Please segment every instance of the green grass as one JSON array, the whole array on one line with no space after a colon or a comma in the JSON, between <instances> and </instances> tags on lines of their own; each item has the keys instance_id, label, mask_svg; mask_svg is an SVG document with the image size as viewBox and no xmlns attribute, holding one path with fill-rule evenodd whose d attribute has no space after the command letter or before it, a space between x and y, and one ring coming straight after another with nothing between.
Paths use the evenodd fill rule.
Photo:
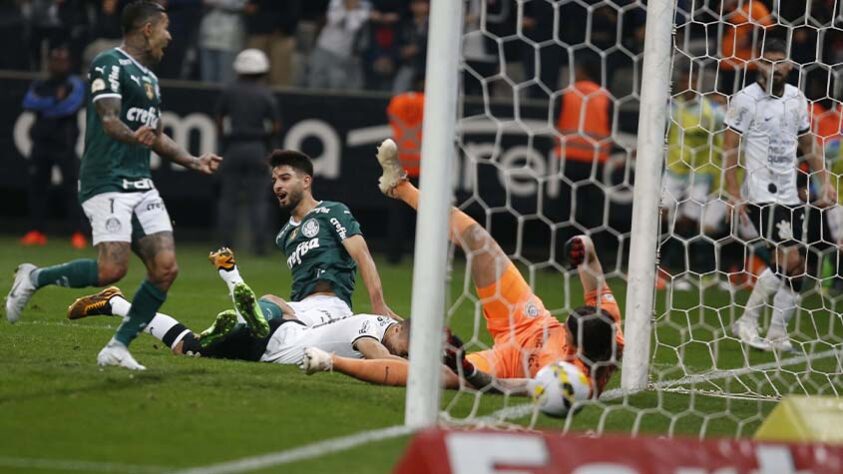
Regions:
<instances>
[{"instance_id":1,"label":"green grass","mask_svg":"<svg viewBox=\"0 0 843 474\"><path fill-rule=\"evenodd\" d=\"M290 449L321 440L403 423L404 389L368 385L337 374L303 375L292 366L174 357L162 344L144 334L131 347L136 358L150 369L142 373L95 367L96 354L116 329L116 319L102 317L70 323L64 317L68 303L91 290L49 288L37 293L18 325L0 325L0 472L25 472L8 466L10 458L88 461L174 469L202 465ZM766 401L721 398L695 394L646 392L632 397L585 407L572 421L571 429L729 436L751 434L774 405ZM713 369L725 369L775 361L771 354L745 354L738 344L722 338L732 316L729 293L711 289L704 294L705 307L699 305L699 294L677 294L671 304L678 311L658 311L654 341L657 374L666 380ZM197 330L204 329L218 312L230 306L225 286L206 261L209 245L179 245L180 274L162 310ZM839 371L832 358L812 362L812 372L799 365L768 379L757 373L696 386L701 389L755 395L808 391L829 394L832 385L840 385ZM409 438L401 437L283 466L283 472L386 472L398 460ZM20 248L11 238L0 239L0 291L7 291L15 265L26 260L41 266L93 255L93 251L78 252L60 243L39 249ZM280 254L260 259L243 255L237 257L244 277L256 292L288 295L290 278ZM583 303L575 277L566 286L556 272L536 271L533 283L548 308L558 312ZM412 265L390 266L378 260L388 303L398 314L409 314ZM476 407L473 395L449 393L444 397L454 417L465 417L474 407L480 416L504 407L521 404L525 400L484 395ZM840 323L819 309L812 318L800 317L798 338L840 344ZM490 343L482 324L475 328L474 303L465 300L449 321L456 332L479 345ZM135 259L128 276L119 284L130 297L143 277L142 265ZM450 294L460 295L464 286L464 265L456 263ZM370 309L361 283L353 298L358 313ZM552 429L563 429L565 421L539 416L535 426ZM611 283L622 306L626 288L620 281ZM822 302L816 296L805 298L806 308L820 308ZM816 344L805 349L826 350L832 346ZM509 421L528 425L530 417ZM663 309L665 295L660 293L659 306ZM37 472L67 472L41 468ZM619 383L617 375L609 388Z\"/></svg>"}]
</instances>

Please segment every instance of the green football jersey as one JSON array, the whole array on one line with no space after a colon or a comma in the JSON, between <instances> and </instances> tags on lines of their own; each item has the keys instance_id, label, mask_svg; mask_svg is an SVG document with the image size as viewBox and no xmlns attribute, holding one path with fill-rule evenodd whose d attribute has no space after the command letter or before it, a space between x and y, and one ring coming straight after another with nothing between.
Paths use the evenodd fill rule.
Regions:
<instances>
[{"instance_id":1,"label":"green football jersey","mask_svg":"<svg viewBox=\"0 0 843 474\"><path fill-rule=\"evenodd\" d=\"M299 301L314 292L318 281L328 282L336 295L351 307L351 296L353 292L357 265L343 246L344 239L361 233L359 224L345 205L338 202L322 201L304 217L301 222L295 222L291 219L281 230L276 237L276 244L287 257L287 264L293 275L291 301Z\"/></svg>"},{"instance_id":2,"label":"green football jersey","mask_svg":"<svg viewBox=\"0 0 843 474\"><path fill-rule=\"evenodd\" d=\"M112 139L105 132L95 108L95 102L108 97L121 99L120 119L133 131L145 124L154 129L158 127L161 114L160 107L160 90L157 76L121 49L113 48L100 54L93 60L89 70L89 96L87 106L87 119L84 154L81 162L79 200L84 201L95 195L107 192L129 192L149 189L151 185L150 162L150 149L142 146L126 144Z\"/></svg>"}]
</instances>

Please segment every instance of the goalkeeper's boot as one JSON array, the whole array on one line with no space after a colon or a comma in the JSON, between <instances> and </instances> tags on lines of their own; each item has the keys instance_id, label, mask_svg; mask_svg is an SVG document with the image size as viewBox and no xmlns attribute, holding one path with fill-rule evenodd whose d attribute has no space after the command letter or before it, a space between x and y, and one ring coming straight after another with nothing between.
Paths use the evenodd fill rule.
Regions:
<instances>
[{"instance_id":1,"label":"goalkeeper's boot","mask_svg":"<svg viewBox=\"0 0 843 474\"><path fill-rule=\"evenodd\" d=\"M310 347L305 349L303 356L299 364L300 369L308 375L311 375L317 372L327 371L331 371L332 369L333 360L332 355L316 347Z\"/></svg>"},{"instance_id":2,"label":"goalkeeper's boot","mask_svg":"<svg viewBox=\"0 0 843 474\"><path fill-rule=\"evenodd\" d=\"M393 197L392 193L395 187L407 180L407 174L400 162L398 155L396 143L391 139L385 139L377 149L377 158L383 172L379 180L379 187L382 193L389 197Z\"/></svg>"},{"instance_id":3,"label":"goalkeeper's boot","mask_svg":"<svg viewBox=\"0 0 843 474\"><path fill-rule=\"evenodd\" d=\"M14 280L10 291L5 299L5 304L6 318L10 323L14 323L18 321L23 310L37 289L31 280L31 274L38 267L29 263L24 263L18 266L14 274Z\"/></svg>"},{"instance_id":4,"label":"goalkeeper's boot","mask_svg":"<svg viewBox=\"0 0 843 474\"><path fill-rule=\"evenodd\" d=\"M111 286L95 294L81 297L76 299L67 309L67 315L68 319L73 320L81 319L89 316L102 315L112 315L111 299L118 296L123 298L123 294L119 288L115 286Z\"/></svg>"},{"instance_id":5,"label":"goalkeeper's boot","mask_svg":"<svg viewBox=\"0 0 843 474\"><path fill-rule=\"evenodd\" d=\"M218 342L226 337L235 327L237 323L237 315L234 310L231 309L220 312L217 316L213 324L208 328L199 334L199 342L202 347L206 348Z\"/></svg>"},{"instance_id":6,"label":"goalkeeper's boot","mask_svg":"<svg viewBox=\"0 0 843 474\"><path fill-rule=\"evenodd\" d=\"M100 367L109 366L116 366L139 371L146 370L146 367L138 363L133 357L125 345L112 339L100 352L97 358L97 362Z\"/></svg>"},{"instance_id":7,"label":"goalkeeper's boot","mask_svg":"<svg viewBox=\"0 0 843 474\"><path fill-rule=\"evenodd\" d=\"M230 271L236 269L236 262L233 251L225 246L215 251L210 252L208 258L211 263L218 271L221 270Z\"/></svg>"},{"instance_id":8,"label":"goalkeeper's boot","mask_svg":"<svg viewBox=\"0 0 843 474\"><path fill-rule=\"evenodd\" d=\"M258 305L256 296L249 286L242 282L235 285L232 294L236 311L244 318L253 335L259 338L263 338L269 335L270 328L268 323L263 314L261 309Z\"/></svg>"},{"instance_id":9,"label":"goalkeeper's boot","mask_svg":"<svg viewBox=\"0 0 843 474\"><path fill-rule=\"evenodd\" d=\"M739 318L732 326L732 332L735 337L739 338L741 342L753 348L761 350L770 351L770 345L768 341L760 337L757 325Z\"/></svg>"}]
</instances>

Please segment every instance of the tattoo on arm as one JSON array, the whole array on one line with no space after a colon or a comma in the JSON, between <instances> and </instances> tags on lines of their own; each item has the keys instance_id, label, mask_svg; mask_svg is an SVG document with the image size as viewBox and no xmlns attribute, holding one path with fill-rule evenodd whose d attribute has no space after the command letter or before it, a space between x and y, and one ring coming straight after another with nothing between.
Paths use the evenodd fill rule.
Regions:
<instances>
[{"instance_id":1,"label":"tattoo on arm","mask_svg":"<svg viewBox=\"0 0 843 474\"><path fill-rule=\"evenodd\" d=\"M195 158L186 150L176 143L160 129L158 134L158 138L152 148L157 154L167 159L192 170L199 169L199 161Z\"/></svg>"},{"instance_id":2,"label":"tattoo on arm","mask_svg":"<svg viewBox=\"0 0 843 474\"><path fill-rule=\"evenodd\" d=\"M107 135L113 139L124 143L135 144L136 141L132 131L120 118L121 106L121 99L112 97L105 97L94 102L95 108L99 116L104 130Z\"/></svg>"}]
</instances>

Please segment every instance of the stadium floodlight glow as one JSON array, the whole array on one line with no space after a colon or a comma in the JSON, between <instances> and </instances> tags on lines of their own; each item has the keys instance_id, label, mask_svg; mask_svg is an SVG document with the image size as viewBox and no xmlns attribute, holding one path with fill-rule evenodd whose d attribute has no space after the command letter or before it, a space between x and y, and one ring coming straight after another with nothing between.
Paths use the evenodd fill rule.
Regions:
<instances>
[{"instance_id":1,"label":"stadium floodlight glow","mask_svg":"<svg viewBox=\"0 0 843 474\"><path fill-rule=\"evenodd\" d=\"M452 187L451 165L454 160L458 87L459 60L463 15L462 1L433 0L430 7L423 131L421 155L420 198L417 220L414 261L411 311L413 326L410 345L410 362L405 411L405 425L418 428L432 426L438 421L441 391L440 382L441 352L443 337L444 316L446 308L445 292L448 250L449 209L452 204Z\"/></svg>"}]
</instances>

